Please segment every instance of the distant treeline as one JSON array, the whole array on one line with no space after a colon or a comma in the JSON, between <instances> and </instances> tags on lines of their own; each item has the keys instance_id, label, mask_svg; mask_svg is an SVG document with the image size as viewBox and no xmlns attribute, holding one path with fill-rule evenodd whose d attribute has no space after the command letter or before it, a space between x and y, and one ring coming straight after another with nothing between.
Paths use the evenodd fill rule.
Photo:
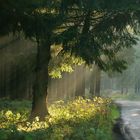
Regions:
<instances>
[{"instance_id":1,"label":"distant treeline","mask_svg":"<svg viewBox=\"0 0 140 140\"><path fill-rule=\"evenodd\" d=\"M36 51L36 44L28 40L26 40L21 37L17 36L18 37L14 37L11 35L8 36L0 38L0 98L21 99L31 99L32 97L32 87L34 80L34 75ZM49 93L48 98L49 102L51 102L57 100L63 100L72 99L76 97L77 96L100 96L100 90L104 91L111 92L109 89L113 91L113 90L118 91L118 90L123 93L128 93L130 88L135 90L135 94L140 92L140 83L138 79L137 81L139 82L132 82L131 85L125 82L127 80L126 77L128 77L128 75L123 77L124 74L118 77L110 78L107 75L103 74L99 68L95 66L89 67L91 68L86 68L86 67L82 65L80 66L75 66L75 68L73 72L69 73L63 72L62 74L62 78L58 78L54 79L50 77L49 79L48 90ZM122 78L126 80L122 82ZM134 87L132 83L134 83Z\"/></svg>"},{"instance_id":2,"label":"distant treeline","mask_svg":"<svg viewBox=\"0 0 140 140\"><path fill-rule=\"evenodd\" d=\"M34 79L35 60L36 52L36 45L32 43L32 42L28 40L24 40L23 38L19 37L16 38L11 35L1 38L0 39L0 91L0 98L21 99L31 99L32 97L32 87ZM76 66L74 71L71 73L62 73L62 78L58 79L55 79L49 78L49 85L48 89L49 93L48 100L51 101L63 99L62 100L75 98L75 96L85 96L85 91L86 85L88 89L91 86L92 91L94 86L90 84L89 80L89 69L87 73L87 69L82 65L83 66ZM100 82L98 79L98 83ZM90 79L91 80L93 81L93 79ZM96 87L100 88L99 86Z\"/></svg>"}]
</instances>

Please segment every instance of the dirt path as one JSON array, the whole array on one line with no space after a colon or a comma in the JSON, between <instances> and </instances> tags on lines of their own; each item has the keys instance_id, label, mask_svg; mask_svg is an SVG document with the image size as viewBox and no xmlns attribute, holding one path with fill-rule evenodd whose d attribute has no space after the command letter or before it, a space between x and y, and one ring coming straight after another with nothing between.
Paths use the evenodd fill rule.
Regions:
<instances>
[{"instance_id":1,"label":"dirt path","mask_svg":"<svg viewBox=\"0 0 140 140\"><path fill-rule=\"evenodd\" d=\"M123 122L122 123L122 128L121 130L124 135L125 135L126 139L127 140L140 140L140 100L139 102L137 101L115 101L116 103L120 105L121 109L121 117Z\"/></svg>"}]
</instances>

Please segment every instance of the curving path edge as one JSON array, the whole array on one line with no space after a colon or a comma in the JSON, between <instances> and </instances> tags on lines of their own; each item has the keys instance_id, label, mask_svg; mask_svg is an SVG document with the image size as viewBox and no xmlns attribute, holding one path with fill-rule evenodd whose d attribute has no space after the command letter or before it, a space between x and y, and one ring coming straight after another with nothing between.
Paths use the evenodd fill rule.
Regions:
<instances>
[{"instance_id":1,"label":"curving path edge","mask_svg":"<svg viewBox=\"0 0 140 140\"><path fill-rule=\"evenodd\" d=\"M121 132L124 136L126 140L140 140L140 101L128 101L118 100L114 102L121 108L121 120L120 122Z\"/></svg>"}]
</instances>

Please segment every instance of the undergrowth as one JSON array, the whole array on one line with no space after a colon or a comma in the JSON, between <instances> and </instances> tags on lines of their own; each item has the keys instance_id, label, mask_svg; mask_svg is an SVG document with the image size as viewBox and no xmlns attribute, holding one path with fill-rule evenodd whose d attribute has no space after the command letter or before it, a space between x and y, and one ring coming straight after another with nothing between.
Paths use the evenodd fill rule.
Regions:
<instances>
[{"instance_id":1,"label":"undergrowth","mask_svg":"<svg viewBox=\"0 0 140 140\"><path fill-rule=\"evenodd\" d=\"M10 103L7 103L10 105L10 109L8 110L7 111L8 105L5 108L2 102L0 107L3 109L0 112L0 140L112 140L112 129L114 121L119 115L118 111L115 105L113 105L110 99L101 98L87 99L80 98L66 103L62 102L64 101L59 101L50 106L49 109L50 115L45 118L47 119L43 122L39 121L39 117L36 117L34 121L29 123L28 119L30 110L29 109L30 106L28 102L24 101L23 103L24 105L14 107L19 103L14 102Z\"/></svg>"}]
</instances>

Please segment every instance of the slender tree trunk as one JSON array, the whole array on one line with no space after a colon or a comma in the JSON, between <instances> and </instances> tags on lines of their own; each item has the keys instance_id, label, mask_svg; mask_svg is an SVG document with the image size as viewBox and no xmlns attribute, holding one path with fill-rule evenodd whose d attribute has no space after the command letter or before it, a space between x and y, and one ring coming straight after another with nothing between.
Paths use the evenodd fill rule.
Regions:
<instances>
[{"instance_id":1,"label":"slender tree trunk","mask_svg":"<svg viewBox=\"0 0 140 140\"><path fill-rule=\"evenodd\" d=\"M10 81L10 99L14 100L17 99L17 90L16 92L17 89L16 78L17 74L16 76L17 69L17 65L16 64L12 64L11 70Z\"/></svg>"},{"instance_id":2,"label":"slender tree trunk","mask_svg":"<svg viewBox=\"0 0 140 140\"><path fill-rule=\"evenodd\" d=\"M67 100L68 95L67 86L67 81L68 83L67 77L67 73L65 71L63 79L64 80L63 83L64 81L63 86L63 94L64 92L63 96L63 100Z\"/></svg>"},{"instance_id":3,"label":"slender tree trunk","mask_svg":"<svg viewBox=\"0 0 140 140\"><path fill-rule=\"evenodd\" d=\"M75 100L76 94L76 88L77 84L75 83L77 83L76 78L76 69L77 67L75 65L73 78L73 82L74 86L73 84L74 90L74 94L73 92L74 98Z\"/></svg>"},{"instance_id":4,"label":"slender tree trunk","mask_svg":"<svg viewBox=\"0 0 140 140\"><path fill-rule=\"evenodd\" d=\"M101 71L99 67L96 67L96 82L95 95L99 97L100 96L100 92L101 78Z\"/></svg>"},{"instance_id":5,"label":"slender tree trunk","mask_svg":"<svg viewBox=\"0 0 140 140\"><path fill-rule=\"evenodd\" d=\"M58 98L57 85L57 80L59 79L53 79L53 94L52 92L54 100L56 101Z\"/></svg>"},{"instance_id":6,"label":"slender tree trunk","mask_svg":"<svg viewBox=\"0 0 140 140\"><path fill-rule=\"evenodd\" d=\"M138 90L137 94L139 94L140 92L140 79L138 79L137 88L137 92Z\"/></svg>"},{"instance_id":7,"label":"slender tree trunk","mask_svg":"<svg viewBox=\"0 0 140 140\"><path fill-rule=\"evenodd\" d=\"M125 95L126 94L127 96L128 92L128 87L126 87Z\"/></svg>"},{"instance_id":8,"label":"slender tree trunk","mask_svg":"<svg viewBox=\"0 0 140 140\"><path fill-rule=\"evenodd\" d=\"M96 82L95 73L95 69L93 65L92 70L91 72L90 70L91 75L90 76L90 81L89 85L90 83L89 91L91 95L91 96L95 96L95 86Z\"/></svg>"},{"instance_id":9,"label":"slender tree trunk","mask_svg":"<svg viewBox=\"0 0 140 140\"><path fill-rule=\"evenodd\" d=\"M50 48L51 44L49 41L47 41L41 40L39 44L38 42L37 53L36 67L35 74L35 78L33 88L33 100L32 104L31 119L32 119L37 116L41 117L40 118L40 120L44 120L44 119L48 113L47 103L47 99L48 91L47 93L48 79L49 79L48 74L48 68L49 62L51 58Z\"/></svg>"},{"instance_id":10,"label":"slender tree trunk","mask_svg":"<svg viewBox=\"0 0 140 140\"><path fill-rule=\"evenodd\" d=\"M81 87L81 96L84 97L85 97L85 68L82 64L81 69L82 76L81 79L82 82Z\"/></svg>"},{"instance_id":11,"label":"slender tree trunk","mask_svg":"<svg viewBox=\"0 0 140 140\"><path fill-rule=\"evenodd\" d=\"M134 88L135 94L137 94L137 91L136 82Z\"/></svg>"},{"instance_id":12,"label":"slender tree trunk","mask_svg":"<svg viewBox=\"0 0 140 140\"><path fill-rule=\"evenodd\" d=\"M80 96L84 97L85 95L85 68L82 64L81 66L76 67L76 78L75 76L76 80L76 87L75 96Z\"/></svg>"},{"instance_id":13,"label":"slender tree trunk","mask_svg":"<svg viewBox=\"0 0 140 140\"><path fill-rule=\"evenodd\" d=\"M70 89L71 87L70 92L71 90L70 94L70 98L71 100L74 99L75 89L74 77L74 73L73 71L70 75L69 83Z\"/></svg>"},{"instance_id":14,"label":"slender tree trunk","mask_svg":"<svg viewBox=\"0 0 140 140\"><path fill-rule=\"evenodd\" d=\"M66 99L69 100L73 99L72 98L73 90L73 84L72 77L72 73L66 73L66 85L67 91L67 95Z\"/></svg>"},{"instance_id":15,"label":"slender tree trunk","mask_svg":"<svg viewBox=\"0 0 140 140\"><path fill-rule=\"evenodd\" d=\"M64 98L64 82L65 84L64 79L64 74L62 72L62 78L58 79L57 80L58 84L57 82L57 88L58 96L58 100L63 100Z\"/></svg>"},{"instance_id":16,"label":"slender tree trunk","mask_svg":"<svg viewBox=\"0 0 140 140\"><path fill-rule=\"evenodd\" d=\"M72 91L71 76L71 74L69 72L67 75L67 87L68 91L67 89L68 95L68 97L67 97L69 101L71 99Z\"/></svg>"},{"instance_id":17,"label":"slender tree trunk","mask_svg":"<svg viewBox=\"0 0 140 140\"><path fill-rule=\"evenodd\" d=\"M124 94L124 90L122 86L121 89L121 94Z\"/></svg>"},{"instance_id":18,"label":"slender tree trunk","mask_svg":"<svg viewBox=\"0 0 140 140\"><path fill-rule=\"evenodd\" d=\"M91 71L90 86L90 94L93 96L98 96L99 98L100 94L100 86L101 82L100 84L101 80L101 70L97 67L99 66L94 65L92 71Z\"/></svg>"},{"instance_id":19,"label":"slender tree trunk","mask_svg":"<svg viewBox=\"0 0 140 140\"><path fill-rule=\"evenodd\" d=\"M136 80L135 83L135 94L138 94L139 90L138 85L138 80Z\"/></svg>"},{"instance_id":20,"label":"slender tree trunk","mask_svg":"<svg viewBox=\"0 0 140 140\"><path fill-rule=\"evenodd\" d=\"M79 83L80 79L79 81L80 76L77 75L81 75L79 71L79 69L78 65L75 69L75 97L76 97L80 96L79 89L80 81Z\"/></svg>"}]
</instances>

